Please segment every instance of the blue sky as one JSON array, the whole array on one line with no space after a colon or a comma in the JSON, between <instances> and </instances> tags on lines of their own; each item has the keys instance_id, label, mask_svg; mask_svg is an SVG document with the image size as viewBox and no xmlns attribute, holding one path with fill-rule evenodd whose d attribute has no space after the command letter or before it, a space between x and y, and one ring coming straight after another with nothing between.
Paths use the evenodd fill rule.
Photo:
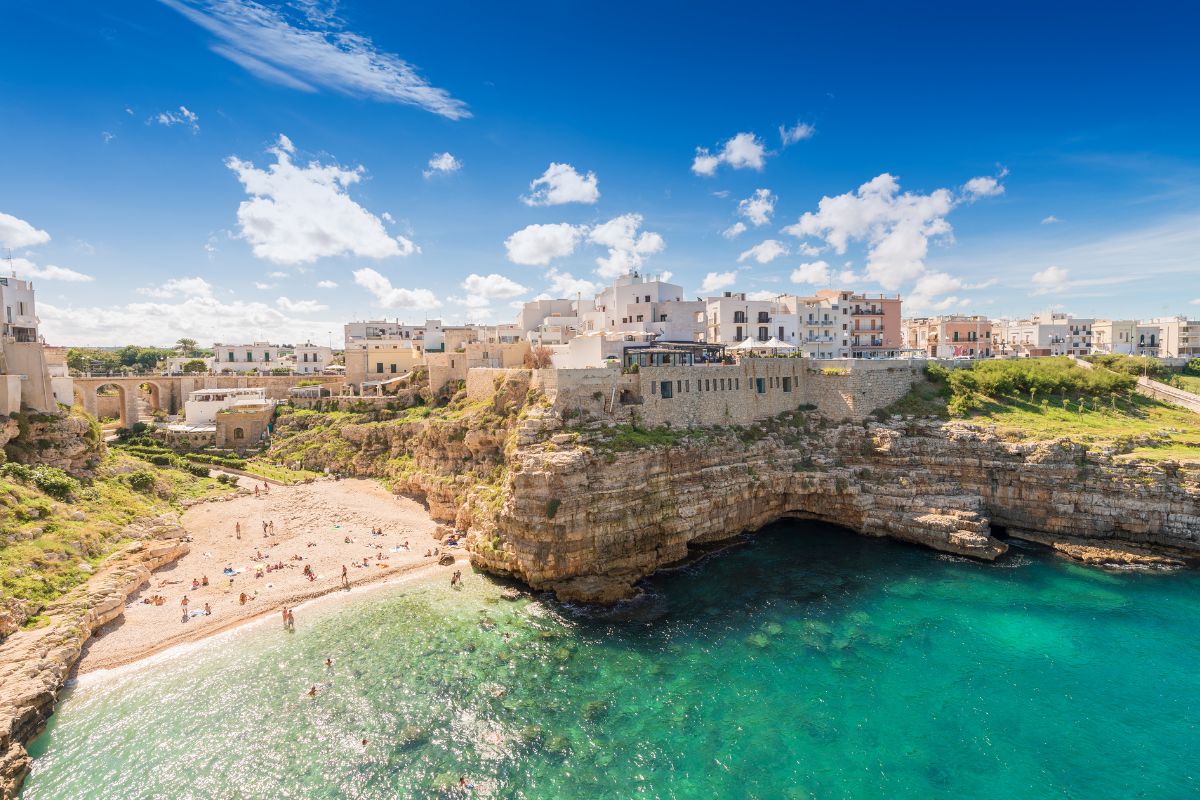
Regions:
<instances>
[{"instance_id":1,"label":"blue sky","mask_svg":"<svg viewBox=\"0 0 1200 800\"><path fill-rule=\"evenodd\" d=\"M10 0L4 12L10 33L0 54L0 235L19 273L35 278L46 338L60 344L170 343L177 338L323 340L349 318L506 321L522 299L583 290L630 266L669 274L692 296L724 289L805 293L830 285L903 293L910 310L1018 315L1051 307L1091 316L1137 317L1200 312L1200 56L1192 37L1200 18L1193 5L1148 3L1116 12L1088 4L766 4L742 9L714 3L395 3L313 0L133 0L111 3Z\"/></svg>"}]
</instances>

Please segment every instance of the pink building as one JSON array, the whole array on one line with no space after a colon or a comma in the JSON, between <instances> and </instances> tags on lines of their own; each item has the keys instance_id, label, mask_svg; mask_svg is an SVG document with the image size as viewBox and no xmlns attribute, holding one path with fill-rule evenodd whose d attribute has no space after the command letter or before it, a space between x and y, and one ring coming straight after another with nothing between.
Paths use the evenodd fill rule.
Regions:
<instances>
[{"instance_id":1,"label":"pink building","mask_svg":"<svg viewBox=\"0 0 1200 800\"><path fill-rule=\"evenodd\" d=\"M905 345L901 332L902 304L900 296L857 294L849 291L821 290L816 293L817 297L827 298L836 303L849 339L850 356L854 358L897 358Z\"/></svg>"},{"instance_id":2,"label":"pink building","mask_svg":"<svg viewBox=\"0 0 1200 800\"><path fill-rule=\"evenodd\" d=\"M992 324L988 318L977 315L946 315L946 316L910 319L907 323L907 346L911 349L919 349L932 358L991 358L994 353L992 346Z\"/></svg>"}]
</instances>

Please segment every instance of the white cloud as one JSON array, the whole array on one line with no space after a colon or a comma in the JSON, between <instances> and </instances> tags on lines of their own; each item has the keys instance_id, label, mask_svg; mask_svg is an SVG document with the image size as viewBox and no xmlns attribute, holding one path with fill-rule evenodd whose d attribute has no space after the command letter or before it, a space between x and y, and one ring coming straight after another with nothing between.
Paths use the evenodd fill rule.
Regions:
<instances>
[{"instance_id":1,"label":"white cloud","mask_svg":"<svg viewBox=\"0 0 1200 800\"><path fill-rule=\"evenodd\" d=\"M630 213L619 216L592 228L588 235L589 241L608 247L608 256L596 258L598 276L606 278L615 278L642 267L646 256L662 251L666 244L659 233L646 231L638 233L644 218L639 214Z\"/></svg>"},{"instance_id":2,"label":"white cloud","mask_svg":"<svg viewBox=\"0 0 1200 800\"><path fill-rule=\"evenodd\" d=\"M777 199L768 189L757 189L751 197L740 201L738 207L738 213L757 227L768 223L773 213Z\"/></svg>"},{"instance_id":3,"label":"white cloud","mask_svg":"<svg viewBox=\"0 0 1200 800\"><path fill-rule=\"evenodd\" d=\"M293 301L285 296L277 297L276 305L281 309L287 312L294 313L313 313L327 310L328 306L320 303L314 300L305 300Z\"/></svg>"},{"instance_id":4,"label":"white cloud","mask_svg":"<svg viewBox=\"0 0 1200 800\"><path fill-rule=\"evenodd\" d=\"M737 260L741 263L751 258L760 264L767 264L779 257L788 254L788 249L783 243L773 239L768 239L741 253Z\"/></svg>"},{"instance_id":5,"label":"white cloud","mask_svg":"<svg viewBox=\"0 0 1200 800\"><path fill-rule=\"evenodd\" d=\"M426 289L412 289L393 287L390 280L372 268L363 268L353 272L355 283L369 291L374 296L378 306L391 309L431 309L440 307L441 303L432 292Z\"/></svg>"},{"instance_id":6,"label":"white cloud","mask_svg":"<svg viewBox=\"0 0 1200 800\"><path fill-rule=\"evenodd\" d=\"M322 280L317 283L317 287L324 289L333 289L338 287L338 285L335 281L329 280Z\"/></svg>"},{"instance_id":7,"label":"white cloud","mask_svg":"<svg viewBox=\"0 0 1200 800\"><path fill-rule=\"evenodd\" d=\"M1057 266L1050 266L1043 270L1034 273L1030 279L1035 288L1033 295L1042 295L1060 292L1067 288L1068 276L1068 270Z\"/></svg>"},{"instance_id":8,"label":"white cloud","mask_svg":"<svg viewBox=\"0 0 1200 800\"><path fill-rule=\"evenodd\" d=\"M974 200L979 198L999 196L1004 193L1005 188L995 177L981 176L968 180L963 187L963 193L968 200Z\"/></svg>"},{"instance_id":9,"label":"white cloud","mask_svg":"<svg viewBox=\"0 0 1200 800\"><path fill-rule=\"evenodd\" d=\"M825 260L802 264L791 273L791 282L799 284L808 284L821 285L828 284L830 279L830 269L828 264Z\"/></svg>"},{"instance_id":10,"label":"white cloud","mask_svg":"<svg viewBox=\"0 0 1200 800\"><path fill-rule=\"evenodd\" d=\"M721 164L725 164L734 169L749 168L760 171L764 168L767 153L764 145L755 134L743 131L725 142L717 154L712 154L708 148L698 147L691 168L696 175L713 176Z\"/></svg>"},{"instance_id":11,"label":"white cloud","mask_svg":"<svg viewBox=\"0 0 1200 800\"><path fill-rule=\"evenodd\" d=\"M1192 305L1200 305L1200 298L1196 298L1198 299L1194 299L1189 303Z\"/></svg>"},{"instance_id":12,"label":"white cloud","mask_svg":"<svg viewBox=\"0 0 1200 800\"><path fill-rule=\"evenodd\" d=\"M281 279L289 277L288 273L280 271L275 271L268 273L267 277L277 279Z\"/></svg>"},{"instance_id":13,"label":"white cloud","mask_svg":"<svg viewBox=\"0 0 1200 800\"><path fill-rule=\"evenodd\" d=\"M35 228L27 222L14 216L0 212L0 246L8 248L19 248L30 247L47 243L51 237L46 231Z\"/></svg>"},{"instance_id":14,"label":"white cloud","mask_svg":"<svg viewBox=\"0 0 1200 800\"><path fill-rule=\"evenodd\" d=\"M784 126L779 126L779 132L782 145L786 147L792 144L811 138L815 134L816 130L814 126L801 122L797 122L794 126L790 127Z\"/></svg>"},{"instance_id":15,"label":"white cloud","mask_svg":"<svg viewBox=\"0 0 1200 800\"><path fill-rule=\"evenodd\" d=\"M107 144L113 140L117 136L109 131L102 131L101 134L104 144Z\"/></svg>"},{"instance_id":16,"label":"white cloud","mask_svg":"<svg viewBox=\"0 0 1200 800\"><path fill-rule=\"evenodd\" d=\"M439 174L447 174L459 171L462 167L462 162L448 152L443 152L430 158L427 169L423 172L424 177L429 178ZM385 219L389 219L390 216L385 213Z\"/></svg>"},{"instance_id":17,"label":"white cloud","mask_svg":"<svg viewBox=\"0 0 1200 800\"><path fill-rule=\"evenodd\" d=\"M304 0L309 10L297 15L294 7L272 8L252 0L160 0L212 34L218 40L210 49L263 79L298 90L313 92L319 86L351 96L413 105L453 120L471 116L464 103L452 97L447 91L430 85L413 66L392 53L381 52L368 37L342 29L335 15L336 2L318 3ZM319 14L310 9L323 9Z\"/></svg>"},{"instance_id":18,"label":"white cloud","mask_svg":"<svg viewBox=\"0 0 1200 800\"><path fill-rule=\"evenodd\" d=\"M108 303L93 307L60 306L48 301L39 301L38 308L42 332L51 344L113 346L128 344L131 338L148 345L170 345L180 338L193 338L201 342L270 340L277 341L316 340L342 323L339 319L317 320L293 317L268 303L239 301L223 302L208 294L197 294L170 300L143 301L121 305Z\"/></svg>"},{"instance_id":19,"label":"white cloud","mask_svg":"<svg viewBox=\"0 0 1200 800\"><path fill-rule=\"evenodd\" d=\"M822 252L822 248L814 246L804 242L801 242L797 247L796 252L801 255L809 257L817 256Z\"/></svg>"},{"instance_id":20,"label":"white cloud","mask_svg":"<svg viewBox=\"0 0 1200 800\"><path fill-rule=\"evenodd\" d=\"M250 197L239 205L237 214L242 238L250 243L256 256L278 264L295 264L313 262L322 257L348 255L375 258L410 255L419 249L404 236L390 237L380 219L351 199L347 188L363 179L364 170L361 166L352 170L313 161L306 166L298 166L291 160L296 148L286 136L281 135L276 145L269 150L277 161L265 170L232 156L226 160L227 167L234 172Z\"/></svg>"},{"instance_id":21,"label":"white cloud","mask_svg":"<svg viewBox=\"0 0 1200 800\"><path fill-rule=\"evenodd\" d=\"M519 264L544 266L549 264L552 259L567 256L573 253L580 241L587 232L586 226L574 225L563 223L553 224L532 224L510 235L504 242L509 261Z\"/></svg>"},{"instance_id":22,"label":"white cloud","mask_svg":"<svg viewBox=\"0 0 1200 800\"><path fill-rule=\"evenodd\" d=\"M190 127L193 135L198 134L200 129L198 115L181 105L177 111L170 111L160 112L148 121L169 127L179 125Z\"/></svg>"},{"instance_id":23,"label":"white cloud","mask_svg":"<svg viewBox=\"0 0 1200 800\"><path fill-rule=\"evenodd\" d=\"M728 271L720 273L712 272L707 273L701 285L701 291L706 293L719 291L736 283L737 277L737 271Z\"/></svg>"},{"instance_id":24,"label":"white cloud","mask_svg":"<svg viewBox=\"0 0 1200 800\"><path fill-rule=\"evenodd\" d=\"M1054 215L1050 215L1041 220L1040 224L1045 225L1056 224L1062 221Z\"/></svg>"},{"instance_id":25,"label":"white cloud","mask_svg":"<svg viewBox=\"0 0 1200 800\"><path fill-rule=\"evenodd\" d=\"M22 277L30 279L40 279L76 283L91 282L95 279L91 276L68 268L51 265L41 266L26 258L20 257L15 257L11 259L12 268Z\"/></svg>"},{"instance_id":26,"label":"white cloud","mask_svg":"<svg viewBox=\"0 0 1200 800\"><path fill-rule=\"evenodd\" d=\"M276 284L271 284L263 282L257 281L253 284L256 289L261 290L267 290L275 288Z\"/></svg>"},{"instance_id":27,"label":"white cloud","mask_svg":"<svg viewBox=\"0 0 1200 800\"><path fill-rule=\"evenodd\" d=\"M727 239L733 239L748 229L745 223L738 221L723 231L722 232L722 236Z\"/></svg>"},{"instance_id":28,"label":"white cloud","mask_svg":"<svg viewBox=\"0 0 1200 800\"><path fill-rule=\"evenodd\" d=\"M904 299L906 306L916 311L943 311L961 303L963 299L954 293L968 287L961 279L944 272L931 272L923 275Z\"/></svg>"},{"instance_id":29,"label":"white cloud","mask_svg":"<svg viewBox=\"0 0 1200 800\"><path fill-rule=\"evenodd\" d=\"M179 297L212 297L212 285L202 278L198 277L172 278L158 286L137 288L137 293L154 298L165 299Z\"/></svg>"},{"instance_id":30,"label":"white cloud","mask_svg":"<svg viewBox=\"0 0 1200 800\"><path fill-rule=\"evenodd\" d=\"M780 296L779 292L768 290L758 290L746 294L746 299L753 301L770 301Z\"/></svg>"},{"instance_id":31,"label":"white cloud","mask_svg":"<svg viewBox=\"0 0 1200 800\"><path fill-rule=\"evenodd\" d=\"M530 183L530 195L521 197L523 203L532 206L546 206L573 203L594 204L600 198L597 175L590 171L581 176L571 164L552 162L542 175Z\"/></svg>"},{"instance_id":32,"label":"white cloud","mask_svg":"<svg viewBox=\"0 0 1200 800\"><path fill-rule=\"evenodd\" d=\"M951 241L952 228L945 218L960 203L987 195L975 194L958 198L948 189L937 189L927 194L901 193L898 180L885 172L853 191L834 197L822 197L816 212L807 212L783 231L800 238L818 238L840 255L845 253L850 241L863 241L867 247L866 277L890 291L896 290L905 282L919 278L925 271L925 260L931 240ZM981 184L976 184L976 190L1000 193Z\"/></svg>"},{"instance_id":33,"label":"white cloud","mask_svg":"<svg viewBox=\"0 0 1200 800\"><path fill-rule=\"evenodd\" d=\"M554 298L568 298L578 295L593 297L600 289L599 285L586 279L576 278L569 273L561 272L554 268L550 268L544 276L551 282L547 292Z\"/></svg>"},{"instance_id":34,"label":"white cloud","mask_svg":"<svg viewBox=\"0 0 1200 800\"><path fill-rule=\"evenodd\" d=\"M528 288L521 285L503 275L493 273L485 276L474 274L469 275L461 284L468 294L489 299L509 299L528 292Z\"/></svg>"}]
</instances>

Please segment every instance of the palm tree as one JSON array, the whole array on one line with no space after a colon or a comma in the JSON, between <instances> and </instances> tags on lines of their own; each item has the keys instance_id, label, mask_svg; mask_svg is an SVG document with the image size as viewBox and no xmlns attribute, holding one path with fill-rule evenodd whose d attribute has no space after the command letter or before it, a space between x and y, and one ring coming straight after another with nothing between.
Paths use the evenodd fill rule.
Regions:
<instances>
[{"instance_id":1,"label":"palm tree","mask_svg":"<svg viewBox=\"0 0 1200 800\"><path fill-rule=\"evenodd\" d=\"M176 343L176 349L183 355L191 355L197 350L198 344L196 340L189 338L179 338Z\"/></svg>"}]
</instances>

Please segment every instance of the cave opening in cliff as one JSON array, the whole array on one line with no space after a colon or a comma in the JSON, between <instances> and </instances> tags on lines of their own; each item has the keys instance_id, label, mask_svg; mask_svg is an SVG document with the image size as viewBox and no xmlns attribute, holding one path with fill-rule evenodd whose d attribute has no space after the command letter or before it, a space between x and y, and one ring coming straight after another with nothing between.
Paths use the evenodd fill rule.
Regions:
<instances>
[{"instance_id":1,"label":"cave opening in cliff","mask_svg":"<svg viewBox=\"0 0 1200 800\"><path fill-rule=\"evenodd\" d=\"M1010 535L1008 530L1005 526L992 524L990 530L992 536L997 539L1006 541L1010 539Z\"/></svg>"}]
</instances>

